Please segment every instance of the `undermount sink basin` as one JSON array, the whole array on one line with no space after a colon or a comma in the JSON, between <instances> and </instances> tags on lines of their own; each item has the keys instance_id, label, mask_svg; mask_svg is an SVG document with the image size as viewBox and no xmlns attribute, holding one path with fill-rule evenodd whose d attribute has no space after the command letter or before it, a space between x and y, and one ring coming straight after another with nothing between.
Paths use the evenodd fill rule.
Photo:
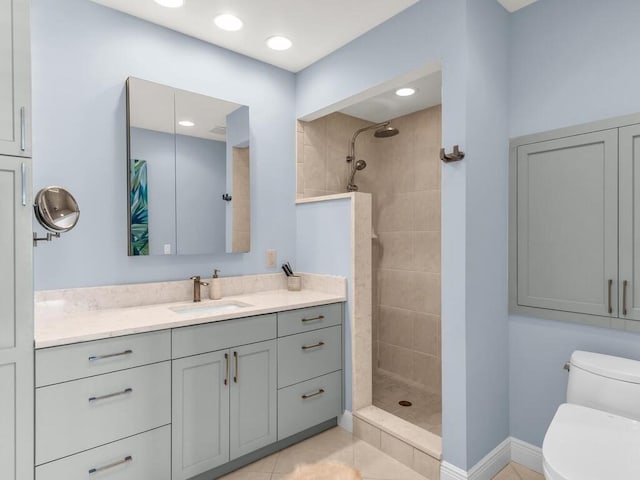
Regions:
<instances>
[{"instance_id":1,"label":"undermount sink basin","mask_svg":"<svg viewBox=\"0 0 640 480\"><path fill-rule=\"evenodd\" d=\"M250 304L234 301L227 301L225 302L219 302L208 304L203 304L185 305L177 307L170 307L170 310L183 315L195 315L211 313L212 314L216 314L233 312L251 306Z\"/></svg>"}]
</instances>

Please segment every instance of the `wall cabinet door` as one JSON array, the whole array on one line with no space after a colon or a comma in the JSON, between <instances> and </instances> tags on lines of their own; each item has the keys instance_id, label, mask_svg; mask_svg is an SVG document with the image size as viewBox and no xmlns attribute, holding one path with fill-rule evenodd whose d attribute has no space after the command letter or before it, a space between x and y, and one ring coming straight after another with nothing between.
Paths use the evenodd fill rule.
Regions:
<instances>
[{"instance_id":1,"label":"wall cabinet door","mask_svg":"<svg viewBox=\"0 0 640 480\"><path fill-rule=\"evenodd\" d=\"M30 156L31 151L30 142L30 84L29 0L0 0L0 154L22 156Z\"/></svg>"},{"instance_id":2,"label":"wall cabinet door","mask_svg":"<svg viewBox=\"0 0 640 480\"><path fill-rule=\"evenodd\" d=\"M31 226L30 183L30 160L7 157L0 157L0 391L0 479L15 480L28 480L33 478L34 459L33 454L33 400L34 396L33 353L33 304Z\"/></svg>"},{"instance_id":3,"label":"wall cabinet door","mask_svg":"<svg viewBox=\"0 0 640 480\"><path fill-rule=\"evenodd\" d=\"M619 188L619 271L620 292L619 296L620 308L619 317L627 319L640 320L640 257L638 253L640 248L640 125L633 125L619 129L619 143L620 147L619 164L620 173Z\"/></svg>"},{"instance_id":4,"label":"wall cabinet door","mask_svg":"<svg viewBox=\"0 0 640 480\"><path fill-rule=\"evenodd\" d=\"M232 383L230 394L230 452L232 460L276 441L277 437L277 358L276 341L272 340L240 347L232 349L233 364Z\"/></svg>"},{"instance_id":5,"label":"wall cabinet door","mask_svg":"<svg viewBox=\"0 0 640 480\"><path fill-rule=\"evenodd\" d=\"M602 131L520 146L517 151L517 253L518 305L604 316L618 316L618 129Z\"/></svg>"},{"instance_id":6,"label":"wall cabinet door","mask_svg":"<svg viewBox=\"0 0 640 480\"><path fill-rule=\"evenodd\" d=\"M205 472L229 461L229 351L225 350L174 360L172 366L172 480L186 480L200 473Z\"/></svg>"}]
</instances>

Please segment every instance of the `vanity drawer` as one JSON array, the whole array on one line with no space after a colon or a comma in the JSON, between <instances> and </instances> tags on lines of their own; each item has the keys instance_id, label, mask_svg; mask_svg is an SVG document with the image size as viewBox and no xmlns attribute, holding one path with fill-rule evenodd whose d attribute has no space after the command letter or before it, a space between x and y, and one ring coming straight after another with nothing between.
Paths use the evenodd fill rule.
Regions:
<instances>
[{"instance_id":1,"label":"vanity drawer","mask_svg":"<svg viewBox=\"0 0 640 480\"><path fill-rule=\"evenodd\" d=\"M85 480L89 478L107 478L111 480L141 480L145 479L162 480L171 480L171 429L169 425L118 441L43 465L36 468L36 480Z\"/></svg>"},{"instance_id":2,"label":"vanity drawer","mask_svg":"<svg viewBox=\"0 0 640 480\"><path fill-rule=\"evenodd\" d=\"M169 361L36 389L36 466L50 461L167 424L171 423L171 372Z\"/></svg>"},{"instance_id":3,"label":"vanity drawer","mask_svg":"<svg viewBox=\"0 0 640 480\"><path fill-rule=\"evenodd\" d=\"M278 313L278 336L285 336L336 325L341 325L342 321L342 303L331 304L305 308Z\"/></svg>"},{"instance_id":4,"label":"vanity drawer","mask_svg":"<svg viewBox=\"0 0 640 480\"><path fill-rule=\"evenodd\" d=\"M341 325L290 336L278 339L278 388L284 387L342 369L342 330Z\"/></svg>"},{"instance_id":5,"label":"vanity drawer","mask_svg":"<svg viewBox=\"0 0 640 480\"><path fill-rule=\"evenodd\" d=\"M36 387L102 374L167 360L171 358L171 348L170 331L164 331L134 335L130 335L37 350L35 354L35 366Z\"/></svg>"},{"instance_id":6,"label":"vanity drawer","mask_svg":"<svg viewBox=\"0 0 640 480\"><path fill-rule=\"evenodd\" d=\"M172 353L174 359L223 349L231 347L255 343L276 338L276 314L265 315L221 321L200 325L172 329Z\"/></svg>"},{"instance_id":7,"label":"vanity drawer","mask_svg":"<svg viewBox=\"0 0 640 480\"><path fill-rule=\"evenodd\" d=\"M342 372L339 371L285 388L278 391L278 440L284 439L301 431L338 416L342 413Z\"/></svg>"}]
</instances>

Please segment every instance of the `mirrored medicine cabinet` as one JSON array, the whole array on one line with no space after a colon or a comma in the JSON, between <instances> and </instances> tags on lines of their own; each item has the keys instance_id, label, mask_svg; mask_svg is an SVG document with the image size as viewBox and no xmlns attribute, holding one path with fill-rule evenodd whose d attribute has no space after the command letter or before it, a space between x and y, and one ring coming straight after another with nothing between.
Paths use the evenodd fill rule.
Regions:
<instances>
[{"instance_id":1,"label":"mirrored medicine cabinet","mask_svg":"<svg viewBox=\"0 0 640 480\"><path fill-rule=\"evenodd\" d=\"M128 255L133 256L162 255L182 255L249 252L250 248L250 181L249 107L207 96L136 78L130 77L126 81L127 103L128 228Z\"/></svg>"}]
</instances>

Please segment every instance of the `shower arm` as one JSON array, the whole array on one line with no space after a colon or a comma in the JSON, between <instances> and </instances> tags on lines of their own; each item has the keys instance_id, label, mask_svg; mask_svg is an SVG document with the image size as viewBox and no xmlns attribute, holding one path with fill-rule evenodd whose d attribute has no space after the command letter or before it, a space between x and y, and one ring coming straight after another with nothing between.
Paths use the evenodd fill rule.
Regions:
<instances>
[{"instance_id":1,"label":"shower arm","mask_svg":"<svg viewBox=\"0 0 640 480\"><path fill-rule=\"evenodd\" d=\"M390 121L380 123L364 127L356 131L353 136L351 141L350 146L349 152L346 161L349 162L353 162L355 159L355 142L358 135L363 132L368 130L386 127L386 126L390 125Z\"/></svg>"}]
</instances>

